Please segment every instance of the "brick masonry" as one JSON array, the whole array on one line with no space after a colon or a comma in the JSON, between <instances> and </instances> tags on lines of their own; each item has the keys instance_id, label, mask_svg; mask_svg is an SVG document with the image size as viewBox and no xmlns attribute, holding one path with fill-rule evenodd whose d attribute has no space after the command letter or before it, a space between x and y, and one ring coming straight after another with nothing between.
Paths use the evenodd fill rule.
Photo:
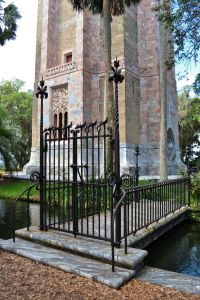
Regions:
<instances>
[{"instance_id":1,"label":"brick masonry","mask_svg":"<svg viewBox=\"0 0 200 300\"><path fill-rule=\"evenodd\" d=\"M73 11L69 2L65 0L38 0L38 6L35 87L43 74L48 87L49 97L44 106L44 125L48 127L53 125L52 89L68 85L68 119L76 124L88 121L101 120L103 116L103 82L104 68L103 63L102 22L100 16L92 16L89 12L79 13ZM140 161L141 175L157 175L159 171L159 145L160 123L160 99L159 66L160 53L159 44L159 25L152 9L156 2L155 0L142 0L138 6L129 8L125 15L113 18L112 25L112 55L113 59L117 56L120 60L125 72L125 82L120 85L119 103L120 107L120 132L122 169L129 172L134 169L135 162L134 151L136 144L140 144L141 152ZM168 113L167 117L168 129L168 162L169 174L175 174L181 164L179 152L177 102L176 84L174 70L168 73ZM28 174L39 167L39 130L40 110L38 100L34 99L33 103L32 150L31 159L24 169ZM72 53L72 63L66 65L64 59L65 53Z\"/></svg>"}]
</instances>

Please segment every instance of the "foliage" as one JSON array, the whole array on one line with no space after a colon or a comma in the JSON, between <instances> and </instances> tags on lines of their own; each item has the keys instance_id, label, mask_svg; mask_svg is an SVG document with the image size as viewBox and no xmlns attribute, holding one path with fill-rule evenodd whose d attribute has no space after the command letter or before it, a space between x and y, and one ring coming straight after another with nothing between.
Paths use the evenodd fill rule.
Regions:
<instances>
[{"instance_id":1,"label":"foliage","mask_svg":"<svg viewBox=\"0 0 200 300\"><path fill-rule=\"evenodd\" d=\"M103 10L103 4L104 0L95 0L97 1L92 0L88 1L88 0L79 1L75 0L70 0L72 4L74 9L80 11L85 9L89 9L92 13L93 14L102 14ZM133 4L135 5L136 4L140 1L138 0L111 0L110 3L110 11L111 15L116 16L117 16L121 15L125 13L125 8L128 7Z\"/></svg>"},{"instance_id":2,"label":"foliage","mask_svg":"<svg viewBox=\"0 0 200 300\"><path fill-rule=\"evenodd\" d=\"M32 99L32 93L28 92L20 92L19 90L23 87L24 83L23 81L16 79L11 80L13 81L2 81L0 84L0 104L1 108L6 116L3 120L1 117L1 127L4 126L9 133L9 141L7 138L7 143L5 143L1 140L0 146L5 145L6 152L5 153L1 151L4 161L6 169L16 169L17 166L20 170L28 162L30 154L31 144L31 129ZM10 164L6 164L6 159L5 155L9 155L8 159Z\"/></svg>"},{"instance_id":3,"label":"foliage","mask_svg":"<svg viewBox=\"0 0 200 300\"><path fill-rule=\"evenodd\" d=\"M191 186L191 195L194 201L196 201L197 206L199 204L200 196L200 173L197 174L196 173L194 177L192 177Z\"/></svg>"},{"instance_id":4,"label":"foliage","mask_svg":"<svg viewBox=\"0 0 200 300\"><path fill-rule=\"evenodd\" d=\"M11 93L17 92L22 89L24 85L24 81L23 81L19 79L15 79L14 77L14 79L10 81L11 80L3 80L0 85L0 93L1 97L3 95L13 94Z\"/></svg>"},{"instance_id":5,"label":"foliage","mask_svg":"<svg viewBox=\"0 0 200 300\"><path fill-rule=\"evenodd\" d=\"M200 142L199 138L200 130L200 98L190 98L189 91L190 93L190 87L185 87L182 92L179 96L179 120L180 118L179 125L180 125L179 132L179 138L181 150L181 157L184 162L186 162L187 154L191 166L200 165L200 148L199 150ZM187 151L188 145L191 150L189 154Z\"/></svg>"},{"instance_id":6,"label":"foliage","mask_svg":"<svg viewBox=\"0 0 200 300\"><path fill-rule=\"evenodd\" d=\"M200 4L199 0L165 0L162 4L154 9L159 13L159 19L164 22L166 28L170 30L173 34L173 41L170 42L175 44L175 50L174 48L175 55L178 61L183 61L193 59L196 63L199 55L200 45ZM169 66L173 66L174 62L173 52L169 62Z\"/></svg>"},{"instance_id":7,"label":"foliage","mask_svg":"<svg viewBox=\"0 0 200 300\"><path fill-rule=\"evenodd\" d=\"M6 115L0 106L0 156L1 154L0 159L1 161L2 159L6 169L11 169L13 165L13 161L11 153L8 151L7 150L11 140L12 136L7 128L6 129L5 123Z\"/></svg>"},{"instance_id":8,"label":"foliage","mask_svg":"<svg viewBox=\"0 0 200 300\"><path fill-rule=\"evenodd\" d=\"M0 45L2 46L5 44L6 40L12 40L16 38L17 22L17 20L21 18L21 16L17 8L14 4L10 4L7 6L3 8L3 6L4 0L0 0Z\"/></svg>"},{"instance_id":9,"label":"foliage","mask_svg":"<svg viewBox=\"0 0 200 300\"><path fill-rule=\"evenodd\" d=\"M193 84L193 89L196 95L200 96L200 73L198 74L197 75Z\"/></svg>"}]
</instances>

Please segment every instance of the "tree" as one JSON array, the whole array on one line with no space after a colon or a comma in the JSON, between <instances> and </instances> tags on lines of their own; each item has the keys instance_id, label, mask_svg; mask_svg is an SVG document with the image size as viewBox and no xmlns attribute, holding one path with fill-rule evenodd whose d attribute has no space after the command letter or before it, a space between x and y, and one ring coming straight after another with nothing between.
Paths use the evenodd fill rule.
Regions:
<instances>
[{"instance_id":1,"label":"tree","mask_svg":"<svg viewBox=\"0 0 200 300\"><path fill-rule=\"evenodd\" d=\"M162 181L167 180L168 176L167 159L167 69L166 65L167 55L167 31L164 26L162 22L160 22L159 25L160 47L160 180ZM163 4L165 0L161 0L161 4Z\"/></svg>"},{"instance_id":2,"label":"tree","mask_svg":"<svg viewBox=\"0 0 200 300\"><path fill-rule=\"evenodd\" d=\"M199 57L200 51L200 0L166 0L155 9L159 14L159 18L164 24L167 29L171 31L173 35L173 39L170 43L174 45L174 49L175 57L177 61L190 61L192 58L196 63ZM173 53L167 61L168 67L172 67L175 61Z\"/></svg>"},{"instance_id":3,"label":"tree","mask_svg":"<svg viewBox=\"0 0 200 300\"><path fill-rule=\"evenodd\" d=\"M2 162L5 167L7 171L13 168L14 166L14 161L12 156L9 150L9 146L11 143L13 137L12 136L9 131L6 127L5 125L6 115L4 110L0 107L0 161L2 165Z\"/></svg>"},{"instance_id":4,"label":"tree","mask_svg":"<svg viewBox=\"0 0 200 300\"><path fill-rule=\"evenodd\" d=\"M181 151L181 158L184 163L186 162L187 152L188 148L191 149L190 154L189 161L192 166L196 164L200 164L200 113L199 115L200 107L200 98L191 98L190 95L191 87L185 86L182 91L178 98L179 100L179 139Z\"/></svg>"},{"instance_id":5,"label":"tree","mask_svg":"<svg viewBox=\"0 0 200 300\"><path fill-rule=\"evenodd\" d=\"M198 74L197 75L193 84L193 89L196 95L200 96L200 73Z\"/></svg>"},{"instance_id":6,"label":"tree","mask_svg":"<svg viewBox=\"0 0 200 300\"><path fill-rule=\"evenodd\" d=\"M1 95L6 95L11 94L15 92L19 92L19 90L23 88L24 84L24 81L17 79L14 78L14 79L10 81L11 80L3 80L0 84L0 95L3 96Z\"/></svg>"},{"instance_id":7,"label":"tree","mask_svg":"<svg viewBox=\"0 0 200 300\"><path fill-rule=\"evenodd\" d=\"M111 47L112 41L111 28L111 24L112 16L118 16L125 13L126 7L130 7L131 5L139 3L140 0L82 0L70 0L74 9L78 11L82 11L86 9L90 10L94 14L101 14L103 19L104 37L104 52L105 72L104 91L105 89L104 95L104 99L106 107L108 120L110 126L113 127L113 121L114 117L113 108L113 84L108 80L110 75L111 61Z\"/></svg>"},{"instance_id":8,"label":"tree","mask_svg":"<svg viewBox=\"0 0 200 300\"><path fill-rule=\"evenodd\" d=\"M15 78L14 80L10 81L2 81L0 84L0 101L1 109L6 113L6 119L4 119L4 125L6 129L9 133L12 138L7 148L13 161L15 161L15 164L11 164L16 166L20 169L29 161L31 146L31 115L32 111L31 107L32 97L32 93L28 92L20 92L20 89L24 86L24 82Z\"/></svg>"},{"instance_id":9,"label":"tree","mask_svg":"<svg viewBox=\"0 0 200 300\"><path fill-rule=\"evenodd\" d=\"M169 69L173 67L176 59L176 61L188 62L193 59L196 63L199 55L200 43L200 4L199 0L161 0L159 6L156 7L155 10L158 14L159 19L167 31L172 33L172 38L167 41L166 48L167 47L173 51L168 52L168 57L166 57L165 64ZM162 106L161 108L161 115L162 113ZM162 46L161 51L162 53ZM162 115L161 120L162 122Z\"/></svg>"},{"instance_id":10,"label":"tree","mask_svg":"<svg viewBox=\"0 0 200 300\"><path fill-rule=\"evenodd\" d=\"M0 45L2 46L5 44L6 40L12 40L16 38L17 24L17 20L21 18L21 16L17 8L14 4L10 4L7 6L3 8L2 6L4 2L4 0L0 0Z\"/></svg>"}]
</instances>

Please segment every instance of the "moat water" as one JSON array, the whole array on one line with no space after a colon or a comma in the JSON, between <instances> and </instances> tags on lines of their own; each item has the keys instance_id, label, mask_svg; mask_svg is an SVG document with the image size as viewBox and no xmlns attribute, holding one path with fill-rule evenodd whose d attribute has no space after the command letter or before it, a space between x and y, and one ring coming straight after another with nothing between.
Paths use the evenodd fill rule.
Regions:
<instances>
[{"instance_id":1,"label":"moat water","mask_svg":"<svg viewBox=\"0 0 200 300\"><path fill-rule=\"evenodd\" d=\"M4 239L8 239L12 237L13 215L13 209L14 201L12 200L8 200L0 199L0 238ZM16 209L16 229L18 229L23 228L27 226L27 203L24 201L18 201ZM37 203L31 203L30 206L30 221L31 225L38 226L39 224L39 204Z\"/></svg>"},{"instance_id":2,"label":"moat water","mask_svg":"<svg viewBox=\"0 0 200 300\"><path fill-rule=\"evenodd\" d=\"M178 225L156 241L149 245L146 249L149 253L144 262L144 265L176 272L200 277L200 223L192 222L188 221Z\"/></svg>"}]
</instances>

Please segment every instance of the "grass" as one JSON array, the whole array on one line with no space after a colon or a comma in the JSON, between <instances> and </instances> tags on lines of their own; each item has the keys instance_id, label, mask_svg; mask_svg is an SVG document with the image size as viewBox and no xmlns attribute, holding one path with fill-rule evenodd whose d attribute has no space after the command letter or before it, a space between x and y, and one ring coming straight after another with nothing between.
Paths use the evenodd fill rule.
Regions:
<instances>
[{"instance_id":1,"label":"grass","mask_svg":"<svg viewBox=\"0 0 200 300\"><path fill-rule=\"evenodd\" d=\"M29 181L23 180L11 180L7 179L2 182L0 182L0 198L5 199L10 199L14 200L27 188L33 184ZM30 194L31 197L29 198L32 200L38 200L39 192L34 187ZM22 199L26 199L27 197L26 193L22 198Z\"/></svg>"}]
</instances>

